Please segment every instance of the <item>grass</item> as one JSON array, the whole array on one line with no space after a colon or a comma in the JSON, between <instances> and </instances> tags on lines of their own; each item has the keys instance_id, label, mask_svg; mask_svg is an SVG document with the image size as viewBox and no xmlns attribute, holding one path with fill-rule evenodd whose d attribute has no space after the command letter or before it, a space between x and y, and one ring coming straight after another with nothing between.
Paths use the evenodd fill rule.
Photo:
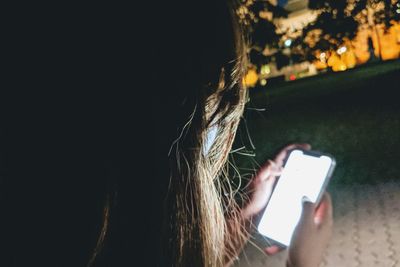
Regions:
<instances>
[{"instance_id":1,"label":"grass","mask_svg":"<svg viewBox=\"0 0 400 267\"><path fill-rule=\"evenodd\" d=\"M244 156L234 155L238 166L244 170L252 168L270 158L284 145L293 142L306 142L311 144L314 149L330 153L336 157L337 167L330 186L350 184L371 184L400 178L399 162L400 158L400 100L398 96L400 91L400 61L392 61L374 65L367 66L341 73L331 74L326 74L292 82L257 89L251 92L250 108L246 112L244 116L247 123L242 123L238 137L235 141L234 148L245 146L250 149L251 144L247 137L246 124L252 141L256 147L254 161ZM265 108L265 111L257 111L251 108Z\"/></svg>"}]
</instances>

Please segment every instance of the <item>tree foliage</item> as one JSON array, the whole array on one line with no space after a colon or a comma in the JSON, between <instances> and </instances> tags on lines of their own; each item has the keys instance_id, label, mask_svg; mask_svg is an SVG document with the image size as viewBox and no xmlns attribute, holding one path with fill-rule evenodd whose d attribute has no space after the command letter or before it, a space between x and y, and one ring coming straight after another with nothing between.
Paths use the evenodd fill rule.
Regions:
<instances>
[{"instance_id":1,"label":"tree foliage","mask_svg":"<svg viewBox=\"0 0 400 267\"><path fill-rule=\"evenodd\" d=\"M278 61L282 66L281 61L285 62L288 61L280 51L282 47L281 46L282 34L278 33L278 28L275 22L276 19L281 18L285 18L289 15L285 9L266 0L258 0L254 1L250 0L251 1L246 1L239 11L239 15L241 18L243 23L249 27L251 39L250 52L250 59L253 64L259 67L264 64ZM264 54L265 48L275 52L268 54Z\"/></svg>"},{"instance_id":2,"label":"tree foliage","mask_svg":"<svg viewBox=\"0 0 400 267\"><path fill-rule=\"evenodd\" d=\"M317 51L335 50L345 42L345 40L351 40L356 36L359 26L359 22L354 17L351 11L351 6L347 0L310 0L309 5L309 9L313 10L317 10L320 12L316 20L305 27L304 26L302 37L305 41L310 34L310 33L316 31L319 33L314 39L314 44L307 44L311 46L310 52Z\"/></svg>"},{"instance_id":3,"label":"tree foliage","mask_svg":"<svg viewBox=\"0 0 400 267\"><path fill-rule=\"evenodd\" d=\"M392 22L400 20L400 0L309 0L309 4L308 8L318 13L316 20L306 25L295 34L296 37L291 38L291 44L288 46L283 44L288 35L280 30L276 20L280 18L284 18L288 16L288 12L280 6L271 4L268 0L243 0L243 6L245 6L245 12L242 18L250 28L251 40L250 60L254 65L259 66L272 62L276 63L278 69L290 64L316 60L315 56L318 51L325 51L336 50L347 41L355 38L361 24L377 24L384 25L387 30L390 27Z\"/></svg>"}]
</instances>

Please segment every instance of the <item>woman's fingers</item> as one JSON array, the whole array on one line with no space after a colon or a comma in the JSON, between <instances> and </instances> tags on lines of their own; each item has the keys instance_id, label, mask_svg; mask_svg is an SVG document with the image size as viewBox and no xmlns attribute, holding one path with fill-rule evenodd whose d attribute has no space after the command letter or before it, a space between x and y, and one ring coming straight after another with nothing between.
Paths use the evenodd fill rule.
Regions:
<instances>
[{"instance_id":1,"label":"woman's fingers","mask_svg":"<svg viewBox=\"0 0 400 267\"><path fill-rule=\"evenodd\" d=\"M267 180L268 178L273 177L279 176L282 170L282 168L277 165L274 161L268 160L261 168L258 172L257 175L257 179L261 181Z\"/></svg>"},{"instance_id":2,"label":"woman's fingers","mask_svg":"<svg viewBox=\"0 0 400 267\"><path fill-rule=\"evenodd\" d=\"M282 171L282 167L284 159L287 157L288 150L289 151L296 148L307 150L311 149L311 145L304 143L300 143L298 144L292 144L287 146L281 150L275 158L274 160L269 160L261 167L256 176L258 180L262 181L267 179L271 177L275 177L280 175Z\"/></svg>"},{"instance_id":3,"label":"woman's fingers","mask_svg":"<svg viewBox=\"0 0 400 267\"><path fill-rule=\"evenodd\" d=\"M304 223L309 223L313 222L315 225L319 226L323 224L328 223L333 220L332 219L332 203L331 198L328 192L325 192L318 206L314 203L308 202L310 201L304 201L303 203L303 207L301 219L300 221L304 221Z\"/></svg>"},{"instance_id":4,"label":"woman's fingers","mask_svg":"<svg viewBox=\"0 0 400 267\"><path fill-rule=\"evenodd\" d=\"M283 162L286 157L289 150L297 148L306 150L312 147L308 144L292 144L287 146L276 156L274 161L269 160L264 164L253 178L250 184L249 191L250 197L247 203L242 210L243 217L247 219L254 216L259 214L265 207L268 202L275 184L277 177L281 175Z\"/></svg>"},{"instance_id":5,"label":"woman's fingers","mask_svg":"<svg viewBox=\"0 0 400 267\"><path fill-rule=\"evenodd\" d=\"M307 150L309 150L311 149L311 145L306 143L299 143L297 144L292 144L287 146L280 151L277 155L274 160L275 162L278 166L282 166L285 159L287 155L288 151L289 151L296 148Z\"/></svg>"},{"instance_id":6,"label":"woman's fingers","mask_svg":"<svg viewBox=\"0 0 400 267\"><path fill-rule=\"evenodd\" d=\"M302 212L299 224L308 224L313 220L315 213L316 205L313 203L308 201L304 201L303 204Z\"/></svg>"},{"instance_id":7,"label":"woman's fingers","mask_svg":"<svg viewBox=\"0 0 400 267\"><path fill-rule=\"evenodd\" d=\"M264 250L265 253L269 255L273 255L281 251L283 249L275 245L269 247L268 247L267 246Z\"/></svg>"}]
</instances>

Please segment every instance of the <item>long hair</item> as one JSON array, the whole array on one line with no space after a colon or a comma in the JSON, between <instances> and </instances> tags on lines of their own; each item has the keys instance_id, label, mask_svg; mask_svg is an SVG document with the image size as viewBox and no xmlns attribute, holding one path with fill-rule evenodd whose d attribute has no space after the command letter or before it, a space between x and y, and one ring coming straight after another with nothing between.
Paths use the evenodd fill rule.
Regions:
<instances>
[{"instance_id":1,"label":"long hair","mask_svg":"<svg viewBox=\"0 0 400 267\"><path fill-rule=\"evenodd\" d=\"M166 203L166 252L172 266L224 266L237 252L235 248L239 238L243 238L245 234L240 219L238 206L235 201L227 171L227 160L245 104L248 98L247 90L241 82L246 69L246 53L245 36L237 21L234 11L235 5L222 0L217 1L206 1L210 6L204 10L203 17L213 23L222 23L224 28L220 28L218 32L223 33L224 40L220 39L213 40L214 35L209 34L209 42L219 43L210 53L214 55L219 53L225 55L218 58L206 56L202 63L207 70L202 72L203 76L194 83L186 85L188 91L194 89L185 100L185 108L190 111L181 127L177 138L173 144L169 153L170 167L170 182L168 195ZM214 141L208 150L203 149L208 141L208 133L211 128L216 129L217 133ZM206 27L205 35L199 38L207 38L207 30L212 30ZM209 51L203 49L202 55L206 55ZM215 77L214 82L210 82Z\"/></svg>"},{"instance_id":2,"label":"long hair","mask_svg":"<svg viewBox=\"0 0 400 267\"><path fill-rule=\"evenodd\" d=\"M157 30L157 35L153 36L157 41L154 49L155 61L164 66L157 76L153 88L160 87L154 105L156 124L161 133L153 143L160 142L161 148L157 147L157 152L168 154L168 167L164 165L164 154L158 156L161 162L157 162L160 179L169 178L168 190L164 203L161 247L155 248L154 255L161 254L159 266L208 266L217 267L226 265L237 253L237 244L242 243L246 235L232 188L227 169L227 161L244 108L248 98L248 92L244 86L242 80L247 68L246 36L235 15L236 3L228 0L205 0L196 2L196 8L191 10L185 0L169 2L164 1L164 6L158 6L156 29L148 29L148 33ZM92 267L108 233L108 224L113 224L109 217L115 213L111 207L113 197L106 200L103 223L95 250L88 266ZM210 148L206 150L209 129L216 129L217 134ZM165 178L164 169L169 173ZM169 143L165 148L164 140ZM170 115L177 116L170 119Z\"/></svg>"}]
</instances>

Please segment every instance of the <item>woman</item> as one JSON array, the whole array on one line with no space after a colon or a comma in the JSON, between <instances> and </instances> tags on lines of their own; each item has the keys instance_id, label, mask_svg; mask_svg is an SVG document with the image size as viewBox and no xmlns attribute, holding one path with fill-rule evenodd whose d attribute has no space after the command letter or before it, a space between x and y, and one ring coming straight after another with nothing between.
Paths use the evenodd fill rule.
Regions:
<instances>
[{"instance_id":1,"label":"woman","mask_svg":"<svg viewBox=\"0 0 400 267\"><path fill-rule=\"evenodd\" d=\"M23 24L32 26L32 40L20 42L27 46L38 45L32 50L19 48L15 56L26 51L28 57L37 55L39 59L21 61L28 71L18 74L14 81L25 80L28 88L49 88L51 93L41 95L35 89L20 107L12 106L13 117L6 123L7 135L2 141L6 143L8 176L2 186L7 191L2 222L6 224L1 235L2 251L0 259L3 266L82 266L88 262L92 266L154 266L152 261L158 261L158 266L229 266L239 254L253 228L257 216L266 204L288 147L263 166L251 182L248 201L242 205L237 204L226 169L228 157L248 95L241 82L246 69L246 38L234 15L235 4L222 0L180 1L140 1L133 7L98 3L88 7L64 6L55 12L44 12L55 15L38 27L33 24L41 15L30 10L34 18ZM313 267L319 264L331 227L331 204L327 195L319 208L307 203L289 251L288 267ZM101 217L95 212L103 203L97 199L104 194L110 177L117 180L117 195L107 199L103 227L92 227ZM110 90L123 87L131 94L110 96ZM54 94L61 88L68 89L57 98ZM85 95L81 92L89 87L96 90ZM86 257L93 246L97 247L91 258ZM278 249L272 246L266 251L273 254ZM150 109L155 112L152 118L146 117ZM141 98L137 95L141 92L151 92ZM135 109L142 101L146 106ZM107 89L103 95L98 88ZM94 237L100 233L97 243ZM106 247L99 253L103 243ZM77 94L70 88L77 88Z\"/></svg>"},{"instance_id":2,"label":"woman","mask_svg":"<svg viewBox=\"0 0 400 267\"><path fill-rule=\"evenodd\" d=\"M246 69L246 49L244 32L235 15L235 4L225 0L197 2L195 8L187 11L184 3L175 3L169 16L168 35L173 42L168 45L166 51L173 55L176 66L168 68L181 72L179 78L166 70L165 81L172 95L165 95L159 105L167 103L169 109L176 108L167 116L172 119L161 127L175 133L169 152L169 186L165 204L164 249L163 266L229 266L240 252L256 222L256 218L267 204L272 188L288 149L295 147L309 149L309 145L299 144L288 146L279 153L273 161L268 161L252 179L247 203L241 206L236 203L230 179L227 175L227 162L238 125L248 99L247 90L241 82ZM288 266L318 266L330 235L332 221L330 197L326 194L318 210L314 205L306 203L302 217L289 250ZM267 252L272 253L278 251L276 247L267 248Z\"/></svg>"}]
</instances>

